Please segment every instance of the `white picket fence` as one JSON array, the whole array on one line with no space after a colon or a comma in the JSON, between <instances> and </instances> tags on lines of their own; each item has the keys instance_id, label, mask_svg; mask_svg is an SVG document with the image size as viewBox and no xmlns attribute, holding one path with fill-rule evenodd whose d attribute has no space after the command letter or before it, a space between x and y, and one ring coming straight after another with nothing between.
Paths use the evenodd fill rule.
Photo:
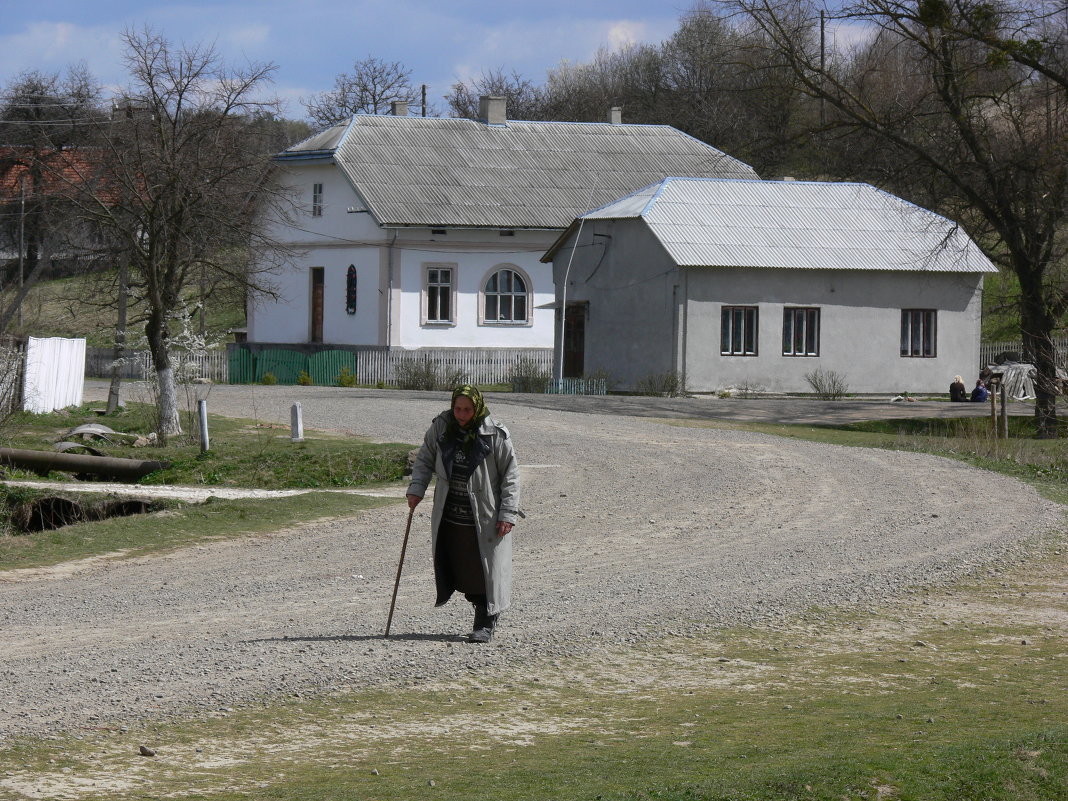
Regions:
<instances>
[{"instance_id":1,"label":"white picket fence","mask_svg":"<svg viewBox=\"0 0 1068 801\"><path fill-rule=\"evenodd\" d=\"M174 353L172 359L176 365L184 365L190 376L207 378L216 383L228 383L228 360L226 351L210 351L202 354ZM121 378L144 380L152 374L152 363L148 351L128 351L119 364L119 374ZM86 348L86 376L97 378L111 378L114 361L113 349L108 348Z\"/></svg>"},{"instance_id":2,"label":"white picket fence","mask_svg":"<svg viewBox=\"0 0 1068 801\"><path fill-rule=\"evenodd\" d=\"M359 384L375 385L379 383L391 386L397 386L399 374L411 363L433 365L442 378L457 376L465 382L479 385L502 384L508 383L520 361L525 360L534 368L548 375L552 374L553 354L551 349L512 348L502 349L480 348L445 348L437 349L426 348L415 351L393 350L361 353L357 356Z\"/></svg>"}]
</instances>

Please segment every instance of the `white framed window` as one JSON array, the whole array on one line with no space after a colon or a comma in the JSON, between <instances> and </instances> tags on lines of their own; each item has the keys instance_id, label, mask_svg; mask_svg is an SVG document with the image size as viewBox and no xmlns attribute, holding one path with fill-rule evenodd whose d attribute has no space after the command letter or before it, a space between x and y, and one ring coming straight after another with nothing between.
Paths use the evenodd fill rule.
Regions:
<instances>
[{"instance_id":1,"label":"white framed window","mask_svg":"<svg viewBox=\"0 0 1068 801\"><path fill-rule=\"evenodd\" d=\"M424 263L424 280L422 310L424 324L450 324L454 322L456 265L449 263Z\"/></svg>"},{"instance_id":2,"label":"white framed window","mask_svg":"<svg viewBox=\"0 0 1068 801\"><path fill-rule=\"evenodd\" d=\"M323 214L323 183L314 183L312 189L312 199L311 212L313 217L321 217Z\"/></svg>"},{"instance_id":3,"label":"white framed window","mask_svg":"<svg viewBox=\"0 0 1068 801\"><path fill-rule=\"evenodd\" d=\"M492 269L483 282L480 303L480 324L493 325L529 325L531 320L531 286L528 275L514 265L498 265Z\"/></svg>"},{"instance_id":4,"label":"white framed window","mask_svg":"<svg viewBox=\"0 0 1068 801\"><path fill-rule=\"evenodd\" d=\"M721 355L758 356L758 308L754 306L723 306L721 313Z\"/></svg>"},{"instance_id":5,"label":"white framed window","mask_svg":"<svg viewBox=\"0 0 1068 801\"><path fill-rule=\"evenodd\" d=\"M936 344L937 324L937 310L925 309L903 309L901 315L901 329L900 356L905 357L934 358L937 354Z\"/></svg>"},{"instance_id":6,"label":"white framed window","mask_svg":"<svg viewBox=\"0 0 1068 801\"><path fill-rule=\"evenodd\" d=\"M784 308L783 329L783 356L819 356L820 326L820 308L791 308Z\"/></svg>"}]
</instances>

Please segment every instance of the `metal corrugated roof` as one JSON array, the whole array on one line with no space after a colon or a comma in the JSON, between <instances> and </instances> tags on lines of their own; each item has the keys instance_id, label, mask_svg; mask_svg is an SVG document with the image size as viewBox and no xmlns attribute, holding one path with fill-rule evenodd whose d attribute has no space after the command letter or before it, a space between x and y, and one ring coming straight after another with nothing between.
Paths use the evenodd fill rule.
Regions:
<instances>
[{"instance_id":1,"label":"metal corrugated roof","mask_svg":"<svg viewBox=\"0 0 1068 801\"><path fill-rule=\"evenodd\" d=\"M751 167L669 126L507 121L506 125L490 125L466 119L358 115L346 126L336 126L281 153L280 160L301 159L332 146L333 158L382 226L467 226L513 228L564 228L581 213L671 175L681 174L723 178L757 179Z\"/></svg>"},{"instance_id":2,"label":"metal corrugated roof","mask_svg":"<svg viewBox=\"0 0 1068 801\"><path fill-rule=\"evenodd\" d=\"M323 131L313 135L288 148L284 153L293 156L298 156L325 151L331 151L336 147L347 127L347 123L333 126Z\"/></svg>"},{"instance_id":3,"label":"metal corrugated roof","mask_svg":"<svg viewBox=\"0 0 1068 801\"><path fill-rule=\"evenodd\" d=\"M997 272L996 268L961 228L948 219L867 184L668 178L584 215L584 219L620 219L641 217L679 266L716 266L969 272Z\"/></svg>"}]
</instances>

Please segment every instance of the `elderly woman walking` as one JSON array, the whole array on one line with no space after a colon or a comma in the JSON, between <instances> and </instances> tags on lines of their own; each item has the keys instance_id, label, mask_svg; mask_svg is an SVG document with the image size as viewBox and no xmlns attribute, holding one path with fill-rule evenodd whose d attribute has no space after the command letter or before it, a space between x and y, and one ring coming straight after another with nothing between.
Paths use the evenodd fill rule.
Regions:
<instances>
[{"instance_id":1,"label":"elderly woman walking","mask_svg":"<svg viewBox=\"0 0 1068 801\"><path fill-rule=\"evenodd\" d=\"M425 495L432 476L436 476L432 516L432 537L437 595L436 606L444 605L454 592L462 592L475 608L474 622L468 641L482 643L491 641L500 613L509 608L512 581L510 533L519 515L519 470L510 435L506 427L490 416L480 390L466 384L454 390L450 407L433 419L417 455L407 496L409 507L414 509Z\"/></svg>"}]
</instances>

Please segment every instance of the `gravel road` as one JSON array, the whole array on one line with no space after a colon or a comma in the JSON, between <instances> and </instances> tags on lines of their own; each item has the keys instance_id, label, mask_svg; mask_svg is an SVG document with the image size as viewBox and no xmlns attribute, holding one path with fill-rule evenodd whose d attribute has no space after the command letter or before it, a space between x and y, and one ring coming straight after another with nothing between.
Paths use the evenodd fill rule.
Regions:
<instances>
[{"instance_id":1,"label":"gravel road","mask_svg":"<svg viewBox=\"0 0 1068 801\"><path fill-rule=\"evenodd\" d=\"M1031 536L1064 524L1061 510L1018 482L937 457L810 444L743 432L675 427L644 419L535 408L497 395L489 406L511 428L522 466L524 520L515 528L515 596L496 640L488 646L467 645L457 637L469 629L470 606L459 600L434 610L430 560L428 504L418 508L390 641L381 639L407 512L399 505L240 541L210 544L152 558L102 560L31 573L0 573L0 738L211 712L271 697L462 676L623 646L629 642L746 621L772 622L812 605L877 603L918 584L939 583L988 564L1022 557ZM448 403L445 395L325 391L301 394L305 427L345 430L382 441L418 442L431 418ZM212 411L287 423L290 397L282 391L216 388L208 401ZM146 537L167 518L150 516L145 523Z\"/></svg>"}]
</instances>

